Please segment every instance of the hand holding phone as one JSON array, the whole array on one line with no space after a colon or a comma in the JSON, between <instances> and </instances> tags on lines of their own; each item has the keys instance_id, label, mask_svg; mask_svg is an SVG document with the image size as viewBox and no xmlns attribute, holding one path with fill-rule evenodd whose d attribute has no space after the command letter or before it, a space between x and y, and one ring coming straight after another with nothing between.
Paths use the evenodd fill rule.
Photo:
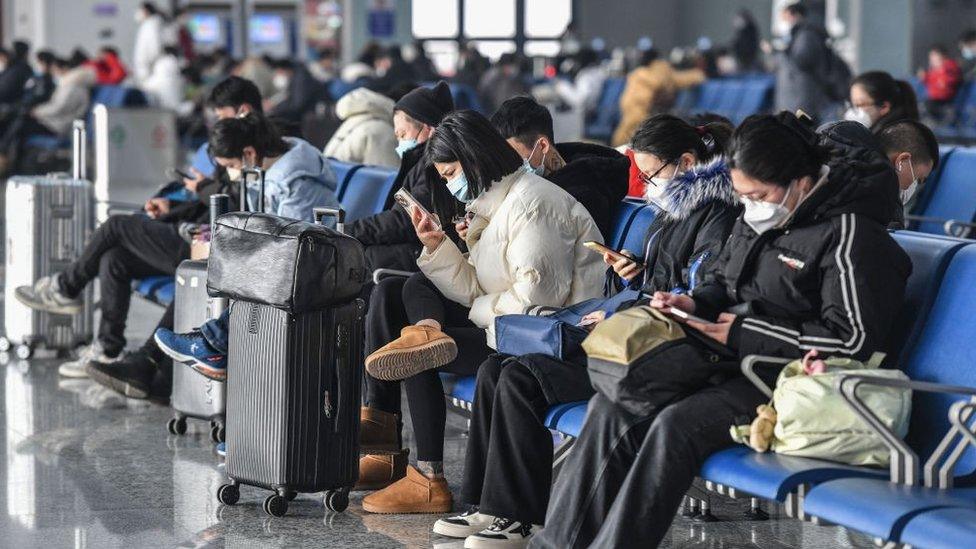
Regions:
<instances>
[{"instance_id":1,"label":"hand holding phone","mask_svg":"<svg viewBox=\"0 0 976 549\"><path fill-rule=\"evenodd\" d=\"M413 210L421 212L421 218L425 216L432 220L438 231L442 230L439 220L435 215L431 213L410 193L406 189L400 188L394 195L394 200L406 210L409 215L413 218Z\"/></svg>"},{"instance_id":2,"label":"hand holding phone","mask_svg":"<svg viewBox=\"0 0 976 549\"><path fill-rule=\"evenodd\" d=\"M682 310L675 307L671 307L667 309L667 312L674 316L683 320L688 321L696 322L702 324L714 324L713 322L694 315Z\"/></svg>"},{"instance_id":3,"label":"hand holding phone","mask_svg":"<svg viewBox=\"0 0 976 549\"><path fill-rule=\"evenodd\" d=\"M584 246L603 255L604 261L607 265L611 266L616 274L621 278L628 282L634 278L643 271L644 267L640 258L635 257L626 250L616 251L602 244L592 241L586 241Z\"/></svg>"}]
</instances>

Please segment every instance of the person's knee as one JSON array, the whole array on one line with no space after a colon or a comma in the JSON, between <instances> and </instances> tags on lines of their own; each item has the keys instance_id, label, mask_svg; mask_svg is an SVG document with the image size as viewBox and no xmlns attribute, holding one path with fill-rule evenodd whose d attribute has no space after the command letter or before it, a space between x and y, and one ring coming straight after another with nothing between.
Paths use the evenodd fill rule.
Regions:
<instances>
[{"instance_id":1,"label":"person's knee","mask_svg":"<svg viewBox=\"0 0 976 549\"><path fill-rule=\"evenodd\" d=\"M404 282L402 290L402 295L405 299L409 296L417 295L417 292L424 292L428 290L430 286L430 282L423 273L415 273Z\"/></svg>"},{"instance_id":2,"label":"person's knee","mask_svg":"<svg viewBox=\"0 0 976 549\"><path fill-rule=\"evenodd\" d=\"M99 260L99 273L101 278L107 276L114 280L131 278L129 267L131 259L122 249L114 248L104 253Z\"/></svg>"},{"instance_id":3,"label":"person's knee","mask_svg":"<svg viewBox=\"0 0 976 549\"><path fill-rule=\"evenodd\" d=\"M498 390L498 394L515 395L533 399L543 394L537 378L528 367L517 361L510 361L501 370L498 380Z\"/></svg>"},{"instance_id":4,"label":"person's knee","mask_svg":"<svg viewBox=\"0 0 976 549\"><path fill-rule=\"evenodd\" d=\"M679 446L686 443L690 437L695 436L696 429L689 423L687 415L695 412L685 409L680 404L667 407L659 413L651 425L648 437L654 436L662 445Z\"/></svg>"},{"instance_id":5,"label":"person's knee","mask_svg":"<svg viewBox=\"0 0 976 549\"><path fill-rule=\"evenodd\" d=\"M484 386L484 384L496 384L503 369L504 357L497 355L492 355L482 363L477 372L477 385L479 388Z\"/></svg>"}]
</instances>

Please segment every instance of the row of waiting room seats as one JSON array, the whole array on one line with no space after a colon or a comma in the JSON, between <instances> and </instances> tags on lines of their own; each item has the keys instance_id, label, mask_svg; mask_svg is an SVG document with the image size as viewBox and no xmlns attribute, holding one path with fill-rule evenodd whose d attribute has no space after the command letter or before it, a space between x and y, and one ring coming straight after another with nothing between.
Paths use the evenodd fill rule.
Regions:
<instances>
[{"instance_id":1,"label":"row of waiting room seats","mask_svg":"<svg viewBox=\"0 0 976 549\"><path fill-rule=\"evenodd\" d=\"M91 100L88 111L85 117L89 141L93 141L92 134L94 130L93 117L93 110L95 106L100 104L110 108L143 107L149 104L146 95L137 88L121 86L109 86L97 86L92 89ZM70 136L34 135L27 139L25 146L36 149L51 150L66 149L70 148Z\"/></svg>"},{"instance_id":2,"label":"row of waiting room seats","mask_svg":"<svg viewBox=\"0 0 976 549\"><path fill-rule=\"evenodd\" d=\"M947 117L938 125L932 129L940 140L959 142L971 142L976 141L976 82L966 81L960 87L954 99L953 104ZM923 83L916 77L908 79L915 91L918 101L924 103L927 98L927 92Z\"/></svg>"},{"instance_id":3,"label":"row of waiting room seats","mask_svg":"<svg viewBox=\"0 0 976 549\"><path fill-rule=\"evenodd\" d=\"M756 74L724 78L711 79L698 86L679 91L675 98L672 110L678 115L708 112L719 114L728 118L737 124L750 115L765 112L771 108L774 83L774 76L765 74ZM626 78L609 78L604 83L594 116L585 129L586 137L608 142L620 119L619 102L626 83Z\"/></svg>"}]
</instances>

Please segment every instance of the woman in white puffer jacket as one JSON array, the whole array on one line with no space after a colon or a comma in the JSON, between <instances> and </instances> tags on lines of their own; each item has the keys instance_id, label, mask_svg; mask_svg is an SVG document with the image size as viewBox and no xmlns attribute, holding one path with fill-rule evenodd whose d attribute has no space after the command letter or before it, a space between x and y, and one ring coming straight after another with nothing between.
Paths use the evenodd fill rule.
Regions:
<instances>
[{"instance_id":1,"label":"woman in white puffer jacket","mask_svg":"<svg viewBox=\"0 0 976 549\"><path fill-rule=\"evenodd\" d=\"M535 306L559 307L602 295L605 268L600 255L586 249L582 242L602 239L596 225L585 208L561 188L533 173L484 116L471 111L459 111L446 115L426 145L425 157L445 181L449 191L466 205L467 216L455 226L467 246L467 255L438 227L434 218L413 208L411 215L423 250L417 262L422 272L400 283L382 281L371 295L367 340L390 342L372 350L366 361L369 387L367 406L390 415L399 412L399 382L404 380L417 442L418 469L406 469L404 452L386 458L395 478L405 474L405 478L363 499L364 510L381 513L447 512L453 502L442 473L445 404L438 371L471 376L493 350L494 319L499 315L523 313ZM393 436L384 446L397 450L400 437ZM361 484L372 464L361 464Z\"/></svg>"},{"instance_id":2,"label":"woman in white puffer jacket","mask_svg":"<svg viewBox=\"0 0 976 549\"><path fill-rule=\"evenodd\" d=\"M394 100L361 86L353 90L341 97L336 104L336 114L343 122L324 148L324 155L345 162L398 168L401 160L396 153L397 140L394 133L393 120Z\"/></svg>"}]
</instances>

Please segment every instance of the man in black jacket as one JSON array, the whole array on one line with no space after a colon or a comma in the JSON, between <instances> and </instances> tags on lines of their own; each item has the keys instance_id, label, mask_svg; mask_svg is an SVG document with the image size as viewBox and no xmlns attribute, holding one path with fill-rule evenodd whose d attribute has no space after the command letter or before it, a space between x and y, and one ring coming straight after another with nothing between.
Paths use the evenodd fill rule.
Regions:
<instances>
[{"instance_id":1,"label":"man in black jacket","mask_svg":"<svg viewBox=\"0 0 976 549\"><path fill-rule=\"evenodd\" d=\"M398 141L397 152L402 159L395 183L386 202L387 209L381 213L346 224L346 232L365 245L368 265L371 270L384 268L416 272L416 262L421 246L407 212L393 201L393 193L402 188L409 192L428 210L438 214L446 230L453 231L452 217L464 211L463 205L452 197L434 168L423 163L423 146L443 117L455 108L447 83L440 82L433 88L419 87L403 96L394 106L394 131Z\"/></svg>"},{"instance_id":2,"label":"man in black jacket","mask_svg":"<svg viewBox=\"0 0 976 549\"><path fill-rule=\"evenodd\" d=\"M25 86L28 81L33 76L33 72L27 60L29 46L25 42L17 41L13 43L12 51L0 50L0 64L6 65L0 73L0 104L16 104L21 102L25 92Z\"/></svg>"},{"instance_id":3,"label":"man in black jacket","mask_svg":"<svg viewBox=\"0 0 976 549\"><path fill-rule=\"evenodd\" d=\"M611 221L614 212L627 193L630 163L627 157L608 147L594 144L572 142L555 144L552 116L548 109L527 96L517 96L505 101L491 117L491 122L526 162L525 168L551 181L577 199L588 211L607 242L612 233Z\"/></svg>"}]
</instances>

